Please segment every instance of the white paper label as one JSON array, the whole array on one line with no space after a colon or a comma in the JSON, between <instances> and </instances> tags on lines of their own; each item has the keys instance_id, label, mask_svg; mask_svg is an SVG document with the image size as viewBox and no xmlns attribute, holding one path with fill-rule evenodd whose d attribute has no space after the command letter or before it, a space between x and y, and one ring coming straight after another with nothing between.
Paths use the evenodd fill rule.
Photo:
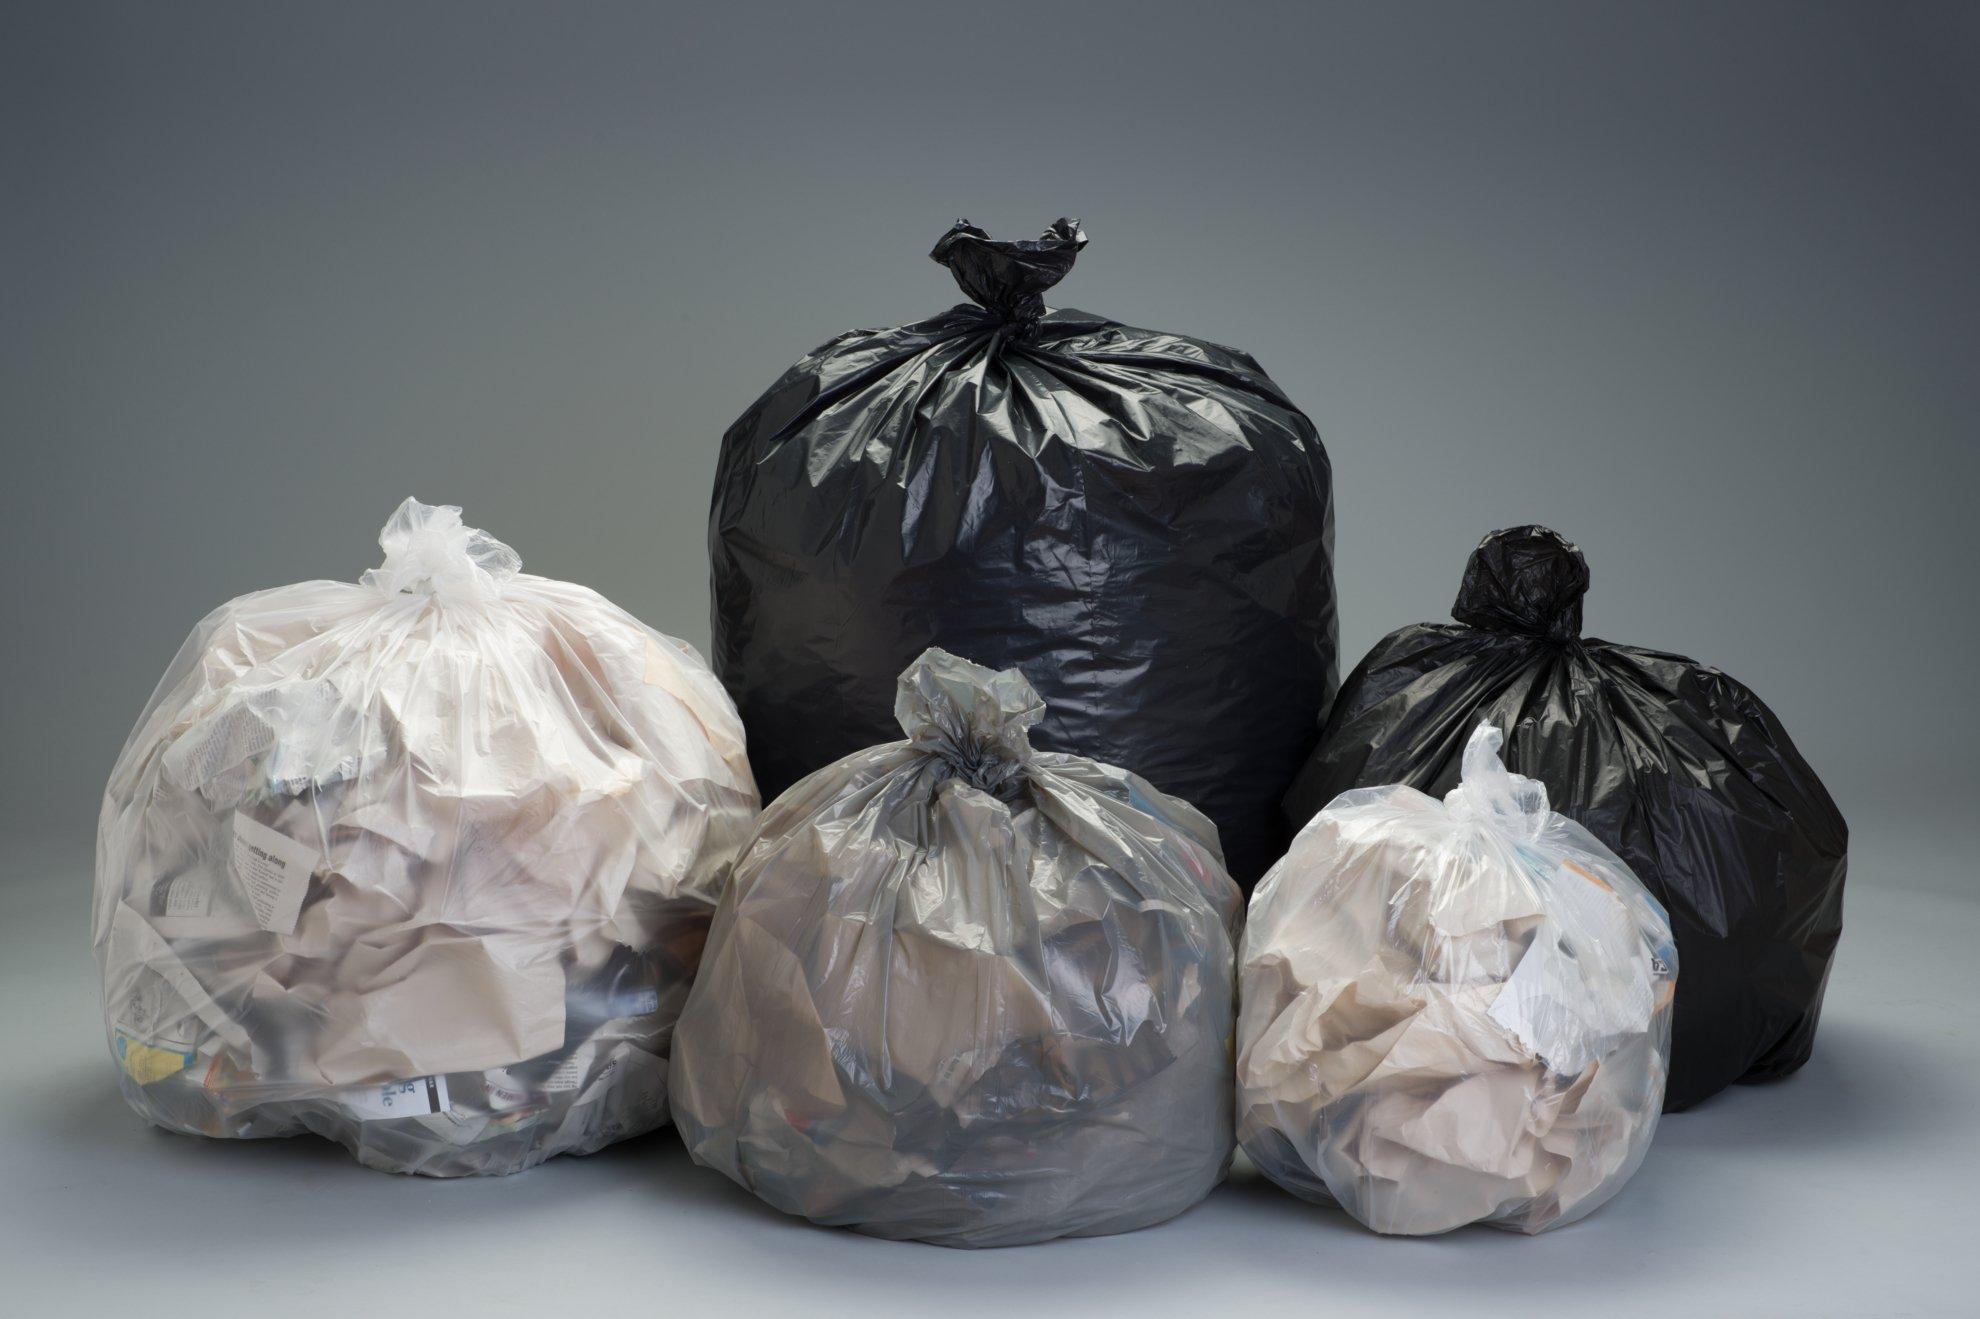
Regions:
<instances>
[{"instance_id":1,"label":"white paper label","mask_svg":"<svg viewBox=\"0 0 1980 1319\"><path fill-rule=\"evenodd\" d=\"M112 920L109 962L113 965L141 964L166 982L188 1009L232 1047L247 1055L253 1051L253 1043L243 1028L207 994L202 985L153 926L126 903L119 903Z\"/></svg>"},{"instance_id":2,"label":"white paper label","mask_svg":"<svg viewBox=\"0 0 1980 1319\"><path fill-rule=\"evenodd\" d=\"M232 938L259 932L246 901L234 898L228 890L228 881L204 869L187 870L159 881L150 900L139 911L148 907L152 914L146 918L155 930L168 941Z\"/></svg>"},{"instance_id":3,"label":"white paper label","mask_svg":"<svg viewBox=\"0 0 1980 1319\"><path fill-rule=\"evenodd\" d=\"M116 1024L118 1029L137 1041L152 1047L190 1053L196 1048L200 1022L166 977L147 966L138 970L130 991L124 1000Z\"/></svg>"},{"instance_id":4,"label":"white paper label","mask_svg":"<svg viewBox=\"0 0 1980 1319\"><path fill-rule=\"evenodd\" d=\"M178 918L204 917L211 914L214 892L213 882L209 875L195 872L185 872L173 878L166 891L162 915Z\"/></svg>"},{"instance_id":5,"label":"white paper label","mask_svg":"<svg viewBox=\"0 0 1980 1319\"><path fill-rule=\"evenodd\" d=\"M326 785L355 777L359 769L358 735L361 723L331 679L285 680L250 696L250 704L276 734L260 765L266 784L292 796L313 785Z\"/></svg>"},{"instance_id":6,"label":"white paper label","mask_svg":"<svg viewBox=\"0 0 1980 1319\"><path fill-rule=\"evenodd\" d=\"M164 769L173 782L200 791L224 775L244 785L246 779L240 768L255 756L269 748L275 738L272 730L254 711L236 704L196 725L177 740L164 752Z\"/></svg>"},{"instance_id":7,"label":"white paper label","mask_svg":"<svg viewBox=\"0 0 1980 1319\"><path fill-rule=\"evenodd\" d=\"M315 850L237 811L234 815L230 871L250 903L261 929L286 936L294 931L303 897L319 856Z\"/></svg>"},{"instance_id":8,"label":"white paper label","mask_svg":"<svg viewBox=\"0 0 1980 1319\"><path fill-rule=\"evenodd\" d=\"M489 1110L499 1113L521 1108L530 1102L529 1086L514 1077L508 1069L498 1068L486 1072L486 1099Z\"/></svg>"},{"instance_id":9,"label":"white paper label","mask_svg":"<svg viewBox=\"0 0 1980 1319\"><path fill-rule=\"evenodd\" d=\"M1578 954L1601 955L1612 962L1631 955L1641 947L1641 939L1620 898L1605 885L1585 875L1573 866L1563 865L1548 893L1571 948Z\"/></svg>"},{"instance_id":10,"label":"white paper label","mask_svg":"<svg viewBox=\"0 0 1980 1319\"><path fill-rule=\"evenodd\" d=\"M562 1093L578 1090L585 1080L597 1051L591 1045L581 1047L558 1065L542 1084L541 1089L547 1093ZM609 1061L606 1068L601 1071L601 1077L609 1075L612 1065Z\"/></svg>"},{"instance_id":11,"label":"white paper label","mask_svg":"<svg viewBox=\"0 0 1980 1319\"><path fill-rule=\"evenodd\" d=\"M334 1101L362 1121L418 1117L444 1113L449 1108L449 1097L445 1075L437 1075L353 1088L339 1092Z\"/></svg>"},{"instance_id":12,"label":"white paper label","mask_svg":"<svg viewBox=\"0 0 1980 1319\"><path fill-rule=\"evenodd\" d=\"M1487 1014L1562 1075L1577 1075L1604 1053L1617 1038L1646 1029L1654 1010L1651 959L1617 895L1569 867L1561 868L1547 891L1552 909Z\"/></svg>"}]
</instances>

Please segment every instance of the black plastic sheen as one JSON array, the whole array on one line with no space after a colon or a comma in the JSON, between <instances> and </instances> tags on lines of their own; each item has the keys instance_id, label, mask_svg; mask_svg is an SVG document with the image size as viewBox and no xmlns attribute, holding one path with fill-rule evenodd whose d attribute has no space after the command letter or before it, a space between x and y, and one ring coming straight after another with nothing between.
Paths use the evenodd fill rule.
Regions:
<instances>
[{"instance_id":1,"label":"black plastic sheen","mask_svg":"<svg viewBox=\"0 0 1980 1319\"><path fill-rule=\"evenodd\" d=\"M1087 240L1075 220L1060 220L1035 241L999 243L962 221L932 251L972 300L924 322L840 335L795 364L730 428L723 442L710 520L714 664L744 716L752 766L768 799L817 767L896 736L891 707L897 675L931 645L994 669L1019 667L1047 705L1035 744L1124 767L1196 806L1217 824L1232 874L1248 887L1278 855L1286 838L1278 804L1313 741L1337 679L1331 466L1314 426L1245 353L1043 304Z\"/></svg>"},{"instance_id":2,"label":"black plastic sheen","mask_svg":"<svg viewBox=\"0 0 1980 1319\"><path fill-rule=\"evenodd\" d=\"M1775 1079L1799 1068L1810 1056L1826 981L1841 929L1848 831L1840 812L1773 713L1748 689L1716 669L1684 657L1580 637L1581 602L1590 578L1580 549L1545 527L1525 526L1492 533L1471 557L1453 613L1458 623L1406 626L1380 641L1343 685L1316 750L1286 799L1289 820L1301 825L1348 788L1399 783L1440 795L1458 784L1461 754L1472 729L1485 720L1504 730L1506 768L1544 783L1553 809L1585 826L1620 855L1668 909L1680 959L1667 1111L1688 1108L1734 1082Z\"/></svg>"}]
</instances>

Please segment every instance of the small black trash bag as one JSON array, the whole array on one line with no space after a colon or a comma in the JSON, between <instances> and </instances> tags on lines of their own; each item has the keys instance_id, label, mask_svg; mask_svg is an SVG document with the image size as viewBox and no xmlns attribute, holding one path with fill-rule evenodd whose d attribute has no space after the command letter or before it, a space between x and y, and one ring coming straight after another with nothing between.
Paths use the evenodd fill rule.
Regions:
<instances>
[{"instance_id":1,"label":"small black trash bag","mask_svg":"<svg viewBox=\"0 0 1980 1319\"><path fill-rule=\"evenodd\" d=\"M1308 750L1337 679L1331 468L1315 428L1248 355L1218 345L1043 306L1042 293L1066 274L1086 240L1074 221L1061 220L1034 242L995 242L967 222L955 225L932 252L975 302L907 327L846 332L796 363L725 434L711 512L714 664L744 715L752 764L768 798L832 760L891 738L895 677L931 645L1023 672L1047 705L1036 745L1125 767L1191 803L1216 822L1232 874L1247 886L1284 850L1278 804Z\"/></svg>"},{"instance_id":2,"label":"small black trash bag","mask_svg":"<svg viewBox=\"0 0 1980 1319\"><path fill-rule=\"evenodd\" d=\"M1382 640L1344 684L1316 751L1287 797L1288 817L1301 825L1345 789L1399 782L1439 796L1457 785L1465 741L1482 720L1506 731L1506 768L1544 783L1555 809L1582 824L1619 855L1668 910L1680 960L1666 1111L1687 1108L1733 1083L1784 1077L1808 1060L1841 921L1847 842L1845 820L1776 717L1751 691L1718 670L1681 656L1580 637L1582 600L1590 575L1580 549L1544 526L1493 532L1471 555L1450 623L1407 626Z\"/></svg>"}]
</instances>

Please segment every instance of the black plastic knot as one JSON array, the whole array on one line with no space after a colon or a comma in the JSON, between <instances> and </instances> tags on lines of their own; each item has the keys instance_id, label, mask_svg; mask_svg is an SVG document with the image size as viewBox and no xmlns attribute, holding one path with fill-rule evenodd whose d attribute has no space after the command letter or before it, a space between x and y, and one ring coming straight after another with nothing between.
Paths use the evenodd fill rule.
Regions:
<instances>
[{"instance_id":1,"label":"black plastic knot","mask_svg":"<svg viewBox=\"0 0 1980 1319\"><path fill-rule=\"evenodd\" d=\"M1076 219L1061 218L1038 239L1000 242L990 239L986 232L964 220L958 220L934 247L930 258L948 268L964 293L998 319L1022 328L1046 314L1043 292L1058 283L1071 268L1087 240Z\"/></svg>"},{"instance_id":2,"label":"black plastic knot","mask_svg":"<svg viewBox=\"0 0 1980 1319\"><path fill-rule=\"evenodd\" d=\"M1496 531L1485 536L1468 560L1452 616L1459 622L1486 629L1571 641L1581 636L1583 597L1590 583L1590 572L1579 548L1551 529L1535 524Z\"/></svg>"}]
</instances>

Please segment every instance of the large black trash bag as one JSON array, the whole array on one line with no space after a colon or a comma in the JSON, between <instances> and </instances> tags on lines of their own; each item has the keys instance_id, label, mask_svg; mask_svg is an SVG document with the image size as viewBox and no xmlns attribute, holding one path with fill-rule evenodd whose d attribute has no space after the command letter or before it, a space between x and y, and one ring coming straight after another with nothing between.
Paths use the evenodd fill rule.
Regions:
<instances>
[{"instance_id":1,"label":"large black trash bag","mask_svg":"<svg viewBox=\"0 0 1980 1319\"><path fill-rule=\"evenodd\" d=\"M1035 744L1124 767L1194 805L1217 824L1233 876L1248 887L1284 849L1279 803L1312 744L1337 678L1331 468L1315 428L1245 353L1043 304L1041 295L1067 272L1086 240L1074 220L1060 220L1037 241L998 242L960 221L932 251L975 302L899 329L849 331L797 362L725 434L711 512L714 664L745 719L752 765L768 799L824 764L895 736L891 707L897 675L930 646L969 655L991 669L1019 668L1047 706Z\"/></svg>"},{"instance_id":2,"label":"large black trash bag","mask_svg":"<svg viewBox=\"0 0 1980 1319\"><path fill-rule=\"evenodd\" d=\"M1301 825L1345 789L1400 782L1439 796L1457 784L1465 740L1482 720L1504 730L1506 768L1544 783L1554 809L1583 825L1621 856L1669 911L1680 962L1666 1111L1685 1109L1735 1082L1786 1076L1808 1060L1841 923L1848 829L1833 801L1771 710L1744 686L1716 669L1681 656L1580 637L1582 600L1590 575L1580 549L1544 526L1495 531L1483 540L1467 565L1451 623L1408 626L1383 639L1344 683L1316 750L1286 799L1289 819Z\"/></svg>"}]
</instances>

